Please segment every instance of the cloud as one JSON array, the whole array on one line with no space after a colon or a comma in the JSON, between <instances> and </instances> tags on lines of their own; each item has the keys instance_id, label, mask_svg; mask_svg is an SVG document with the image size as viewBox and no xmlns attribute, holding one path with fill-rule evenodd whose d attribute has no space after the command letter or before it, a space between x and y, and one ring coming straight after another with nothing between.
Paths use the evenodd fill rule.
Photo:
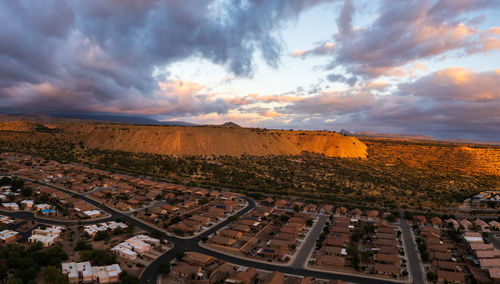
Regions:
<instances>
[{"instance_id":1,"label":"cloud","mask_svg":"<svg viewBox=\"0 0 500 284\"><path fill-rule=\"evenodd\" d=\"M235 76L252 76L255 65L255 58L258 53L268 65L274 67L278 65L282 51L281 31L285 23L295 19L301 12L327 0L212 1L148 0L134 0L42 1L1 1L0 6L0 16L6 24L0 26L0 108L15 111L42 111L59 107L69 111L82 109L82 100L92 105L101 103L101 108L118 109L132 107L137 101L154 99L161 90L158 84L163 78L152 77L153 69L162 69L173 63L193 57L202 57L224 67ZM43 85L49 85L58 96L51 96L36 89ZM21 102L22 98L45 102L42 110L30 101ZM15 94L21 90L24 94ZM137 112L143 111L136 107Z\"/></svg>"},{"instance_id":2,"label":"cloud","mask_svg":"<svg viewBox=\"0 0 500 284\"><path fill-rule=\"evenodd\" d=\"M343 91L322 92L291 104L277 108L278 112L289 115L292 120L289 125L299 128L319 129L332 127L356 130L366 130L383 132L423 134L441 138L456 138L500 141L500 117L498 113L500 106L500 71L475 72L464 68L455 67L441 70L419 78L412 82L402 83L395 86L396 90L392 95L381 95L377 93L387 87L387 82L379 81L371 81ZM314 118L304 122L303 118ZM328 124L324 121L328 117Z\"/></svg>"},{"instance_id":3,"label":"cloud","mask_svg":"<svg viewBox=\"0 0 500 284\"><path fill-rule=\"evenodd\" d=\"M399 88L401 93L408 94L417 94L423 97L429 97L441 101L462 101L483 103L490 103L494 101L500 102L500 74L493 71L476 73L471 70L460 67L452 67L428 75L418 79L414 82L410 83L401 84Z\"/></svg>"},{"instance_id":4,"label":"cloud","mask_svg":"<svg viewBox=\"0 0 500 284\"><path fill-rule=\"evenodd\" d=\"M331 54L335 49L335 44L330 42L324 42L314 47L313 49L309 50L297 50L293 51L292 55L293 57L297 57L304 58L311 55L318 56L322 56Z\"/></svg>"},{"instance_id":5,"label":"cloud","mask_svg":"<svg viewBox=\"0 0 500 284\"><path fill-rule=\"evenodd\" d=\"M331 82L344 82L348 84L348 85L352 87L357 81L358 80L356 76L347 77L341 74L337 74L334 73L327 75L327 79Z\"/></svg>"},{"instance_id":6,"label":"cloud","mask_svg":"<svg viewBox=\"0 0 500 284\"><path fill-rule=\"evenodd\" d=\"M488 8L500 7L500 2L491 0L462 0L456 1L440 0L381 1L379 15L374 22L366 26L353 29L352 20L355 10L353 4L350 0L346 0L337 19L338 32L333 37L332 49L327 52L316 52L320 46L310 50L296 51L295 56L300 57L331 54L332 59L325 69L332 69L338 66L343 66L348 73L365 78L372 78L384 75L391 76L402 76L401 67L419 60L437 57L450 52L455 52L455 56L465 55L485 51L500 49L500 39L495 28L481 31L473 25L478 21L468 21L465 14Z\"/></svg>"}]
</instances>

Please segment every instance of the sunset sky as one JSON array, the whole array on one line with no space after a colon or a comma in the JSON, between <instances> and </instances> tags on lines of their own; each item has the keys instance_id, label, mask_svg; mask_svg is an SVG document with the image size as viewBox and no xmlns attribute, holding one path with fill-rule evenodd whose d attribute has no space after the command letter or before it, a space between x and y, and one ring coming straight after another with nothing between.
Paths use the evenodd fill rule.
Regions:
<instances>
[{"instance_id":1,"label":"sunset sky","mask_svg":"<svg viewBox=\"0 0 500 284\"><path fill-rule=\"evenodd\" d=\"M433 137L500 141L500 1L492 0L343 1L301 0L208 1L192 0L43 0L0 1L0 113L90 113L139 115L161 120L179 120L202 124L216 124L232 121L241 125L271 128L322 129L429 135Z\"/></svg>"}]
</instances>

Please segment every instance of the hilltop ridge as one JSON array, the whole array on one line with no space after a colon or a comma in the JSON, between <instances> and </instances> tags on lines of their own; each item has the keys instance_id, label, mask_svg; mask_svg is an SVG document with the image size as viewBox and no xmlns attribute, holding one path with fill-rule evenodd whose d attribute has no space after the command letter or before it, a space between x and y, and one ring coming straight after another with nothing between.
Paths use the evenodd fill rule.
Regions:
<instances>
[{"instance_id":1,"label":"hilltop ridge","mask_svg":"<svg viewBox=\"0 0 500 284\"><path fill-rule=\"evenodd\" d=\"M334 132L318 131L301 131L269 130L254 128L244 128L230 122L220 126L194 126L190 127L176 126L161 126L84 122L72 121L47 124L39 124L29 121L5 121L0 123L0 130L15 132L28 132L38 135L41 129L51 129L59 135L75 143L90 148L121 151L179 156L219 156L228 155L232 156L251 155L257 156L274 155L296 155L306 152L316 153L331 157L354 158L366 158L367 152L367 146L354 137L347 137ZM51 139L46 137L40 139Z\"/></svg>"}]
</instances>

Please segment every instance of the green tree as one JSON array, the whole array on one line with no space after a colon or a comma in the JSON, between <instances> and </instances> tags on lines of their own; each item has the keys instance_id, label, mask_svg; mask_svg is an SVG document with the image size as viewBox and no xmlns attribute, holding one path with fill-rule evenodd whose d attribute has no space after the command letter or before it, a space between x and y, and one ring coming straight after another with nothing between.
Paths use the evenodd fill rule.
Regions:
<instances>
[{"instance_id":1,"label":"green tree","mask_svg":"<svg viewBox=\"0 0 500 284\"><path fill-rule=\"evenodd\" d=\"M184 258L185 254L184 252L176 252L175 256L178 260L182 260Z\"/></svg>"},{"instance_id":2,"label":"green tree","mask_svg":"<svg viewBox=\"0 0 500 284\"><path fill-rule=\"evenodd\" d=\"M13 277L9 279L6 283L7 284L23 284L23 280L19 278L15 277Z\"/></svg>"},{"instance_id":3,"label":"green tree","mask_svg":"<svg viewBox=\"0 0 500 284\"><path fill-rule=\"evenodd\" d=\"M86 241L82 240L78 240L74 249L76 251L88 250L92 250L93 248L92 244Z\"/></svg>"},{"instance_id":4,"label":"green tree","mask_svg":"<svg viewBox=\"0 0 500 284\"><path fill-rule=\"evenodd\" d=\"M24 187L21 192L22 195L26 197L30 197L32 195L33 191L32 189L28 187Z\"/></svg>"},{"instance_id":5,"label":"green tree","mask_svg":"<svg viewBox=\"0 0 500 284\"><path fill-rule=\"evenodd\" d=\"M59 268L52 266L47 266L42 272L42 276L46 283L53 284L64 284L68 283L67 277L63 274Z\"/></svg>"}]
</instances>

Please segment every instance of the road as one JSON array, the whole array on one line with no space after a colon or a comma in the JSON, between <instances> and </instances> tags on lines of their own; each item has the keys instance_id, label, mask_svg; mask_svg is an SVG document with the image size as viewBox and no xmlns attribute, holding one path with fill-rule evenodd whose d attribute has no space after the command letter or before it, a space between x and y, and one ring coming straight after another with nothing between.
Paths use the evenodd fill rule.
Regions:
<instances>
[{"instance_id":1,"label":"road","mask_svg":"<svg viewBox=\"0 0 500 284\"><path fill-rule=\"evenodd\" d=\"M199 244L201 240L231 223L231 221L227 219L204 232L192 238L187 239L174 237L166 234L164 238L175 246L172 249L163 254L148 265L140 277L140 283L157 283L159 266L163 263L168 263L175 258L176 252L182 252L193 251L212 256L233 264L269 271L278 271L283 273L325 279L337 279L349 282L375 284L393 282L400 282L369 277L332 272L324 272L311 270L303 268L305 262L309 254L315 243L315 238L308 239L301 250L298 257L294 260L292 266L281 266L235 257L201 247ZM90 198L83 194L74 192L64 188L50 184L40 182L40 183L66 193L72 194L89 203L110 214L109 219L120 219L123 221L134 222L137 227L147 232L151 232L158 229L148 224L116 210ZM8 212L17 218L31 220L37 220L36 216L29 212ZM256 207L255 202L249 198L240 196L247 201L248 205L236 214L242 216ZM312 235L320 234L327 217L325 215L324 218L320 218L317 225L313 229ZM58 224L68 224L63 221L42 219L40 222ZM90 221L86 223L97 222L102 222L105 220L102 219L94 221Z\"/></svg>"},{"instance_id":2,"label":"road","mask_svg":"<svg viewBox=\"0 0 500 284\"><path fill-rule=\"evenodd\" d=\"M14 218L36 221L36 222L51 225L66 225L64 226L78 225L79 221L60 220L45 218L40 218L36 216L34 212L20 211L16 211L0 210L0 214ZM83 220L79 223L82 225L95 224L110 221L115 219L112 217L103 218L94 220Z\"/></svg>"},{"instance_id":3,"label":"road","mask_svg":"<svg viewBox=\"0 0 500 284\"><path fill-rule=\"evenodd\" d=\"M329 217L322 215L318 217L318 221L314 225L311 231L307 236L292 264L289 266L296 268L304 268L307 261L314 247L315 249L316 241Z\"/></svg>"},{"instance_id":4,"label":"road","mask_svg":"<svg viewBox=\"0 0 500 284\"><path fill-rule=\"evenodd\" d=\"M410 227L406 218L404 212L400 212L400 223L404 238L405 247L408 258L409 265L412 282L413 283L421 284L425 284L425 282L421 267L416 244Z\"/></svg>"}]
</instances>

